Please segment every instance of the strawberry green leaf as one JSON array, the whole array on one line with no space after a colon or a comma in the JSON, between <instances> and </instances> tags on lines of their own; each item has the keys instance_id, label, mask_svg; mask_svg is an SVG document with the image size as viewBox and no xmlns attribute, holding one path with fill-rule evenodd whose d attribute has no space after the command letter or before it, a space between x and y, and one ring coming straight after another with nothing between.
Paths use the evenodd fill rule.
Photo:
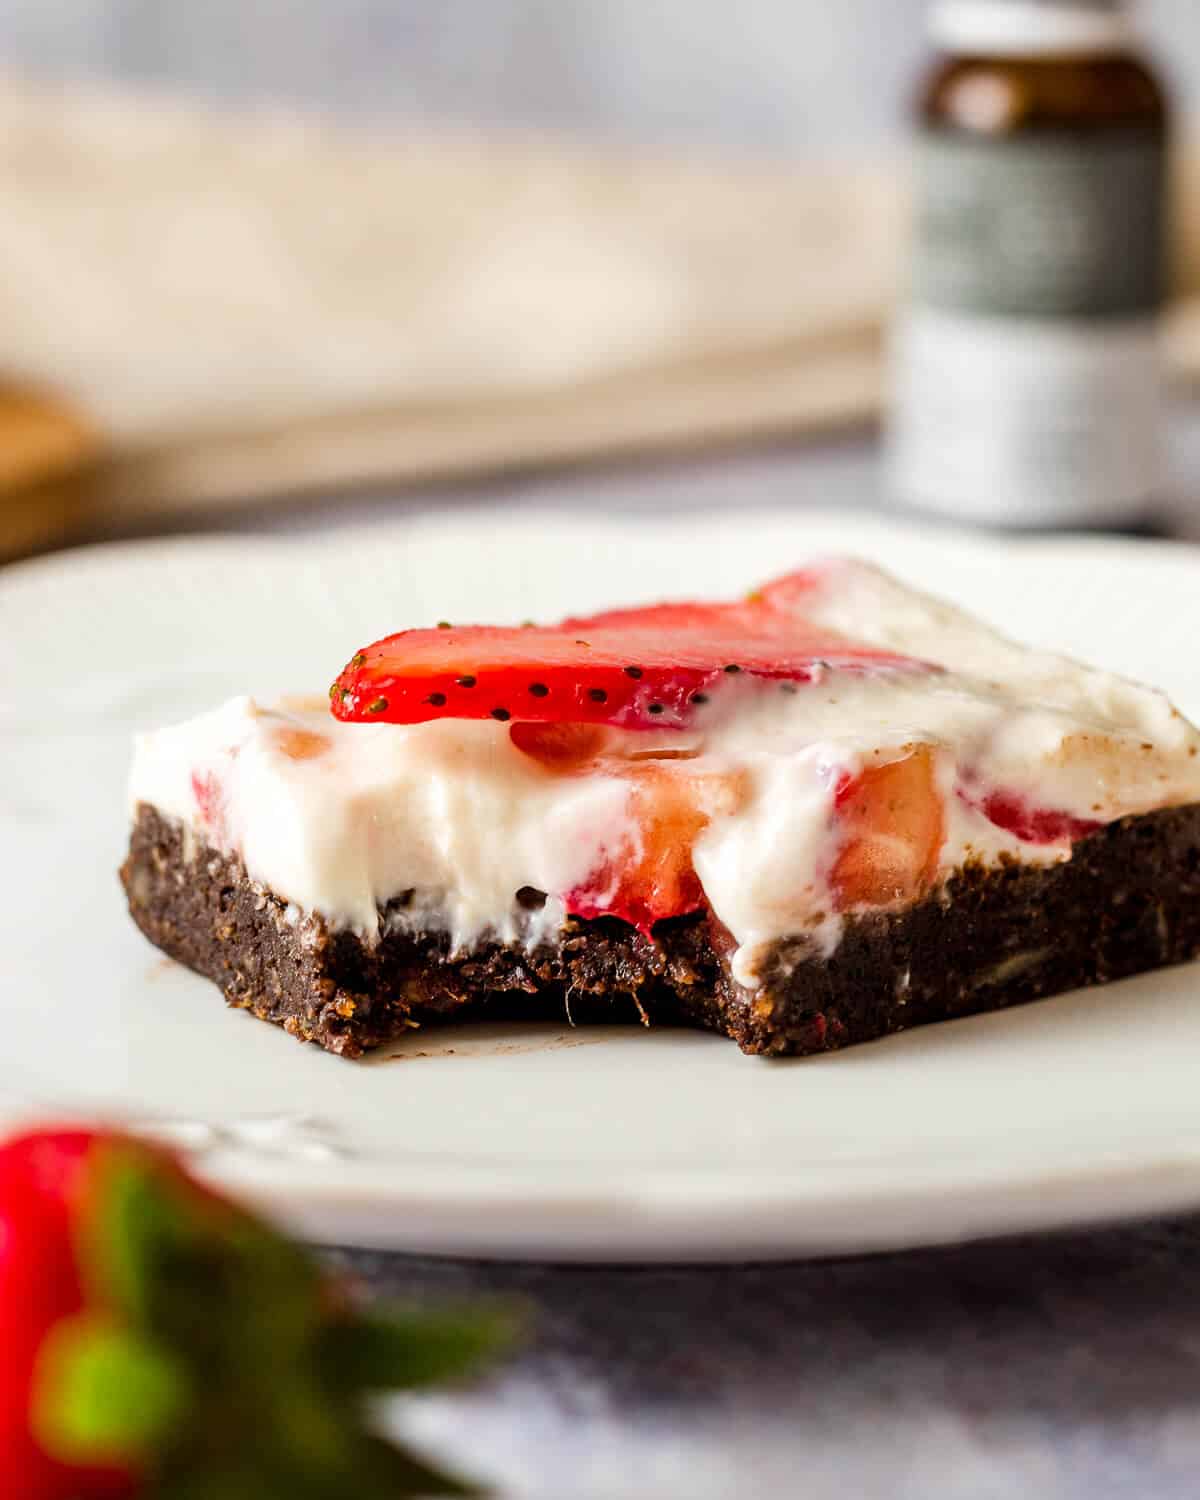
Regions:
<instances>
[{"instance_id":1,"label":"strawberry green leaf","mask_svg":"<svg viewBox=\"0 0 1200 1500\"><path fill-rule=\"evenodd\" d=\"M128 1141L97 1147L91 1194L79 1226L81 1261L96 1294L137 1323L150 1320L157 1272L167 1249L197 1238L197 1212L187 1183L181 1178L177 1188L172 1168L162 1158Z\"/></svg>"},{"instance_id":2,"label":"strawberry green leaf","mask_svg":"<svg viewBox=\"0 0 1200 1500\"><path fill-rule=\"evenodd\" d=\"M512 1312L495 1306L456 1312L448 1311L430 1312L398 1307L381 1307L348 1321L331 1325L322 1332L317 1363L340 1387L371 1391L413 1388L455 1379L475 1370L486 1359L513 1343L519 1322Z\"/></svg>"},{"instance_id":3,"label":"strawberry green leaf","mask_svg":"<svg viewBox=\"0 0 1200 1500\"><path fill-rule=\"evenodd\" d=\"M308 1256L257 1220L208 1194L155 1155L127 1146L110 1151L100 1166L90 1214L82 1222L82 1260L97 1299L117 1308L132 1324L175 1348L184 1348L199 1363L235 1366L239 1356L251 1362L257 1350L272 1347L280 1358L286 1357L284 1343L295 1347L307 1338L320 1310L320 1272ZM229 1316L231 1306L239 1309L236 1319Z\"/></svg>"},{"instance_id":4,"label":"strawberry green leaf","mask_svg":"<svg viewBox=\"0 0 1200 1500\"><path fill-rule=\"evenodd\" d=\"M383 1500L393 1500L397 1496L474 1496L484 1493L479 1487L449 1474L377 1438L369 1437L363 1442L360 1457L363 1476L369 1488L356 1492Z\"/></svg>"},{"instance_id":5,"label":"strawberry green leaf","mask_svg":"<svg viewBox=\"0 0 1200 1500\"><path fill-rule=\"evenodd\" d=\"M243 1460L225 1465L195 1464L184 1470L166 1475L155 1482L145 1500L278 1500L360 1500L404 1500L408 1497L473 1496L483 1492L429 1464L395 1449L377 1436L353 1433L340 1460L326 1465L301 1465L295 1458L269 1451L254 1453Z\"/></svg>"}]
</instances>

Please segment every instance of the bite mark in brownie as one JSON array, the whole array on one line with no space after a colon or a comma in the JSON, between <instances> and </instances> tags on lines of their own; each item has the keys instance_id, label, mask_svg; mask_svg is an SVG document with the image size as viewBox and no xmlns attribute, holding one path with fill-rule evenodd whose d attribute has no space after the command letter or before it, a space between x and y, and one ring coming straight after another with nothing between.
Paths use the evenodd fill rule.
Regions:
<instances>
[{"instance_id":1,"label":"bite mark in brownie","mask_svg":"<svg viewBox=\"0 0 1200 1500\"><path fill-rule=\"evenodd\" d=\"M830 957L820 957L803 935L773 943L762 962L762 987L747 989L731 977L723 935L703 912L658 923L649 937L616 918L568 919L556 938L532 948L483 939L465 952L452 951L446 933L414 931L385 915L374 945L294 909L249 878L240 858L190 844L181 827L141 804L121 876L134 920L153 944L219 986L228 1002L343 1057L357 1057L420 1026L444 1021L533 1019L685 1025L721 1032L750 1054L804 1055L831 1050L932 1022L991 1011L1200 957L1200 804L1118 820L1075 844L1070 860L1053 865L969 864L915 905L848 914L841 941Z\"/></svg>"}]
</instances>

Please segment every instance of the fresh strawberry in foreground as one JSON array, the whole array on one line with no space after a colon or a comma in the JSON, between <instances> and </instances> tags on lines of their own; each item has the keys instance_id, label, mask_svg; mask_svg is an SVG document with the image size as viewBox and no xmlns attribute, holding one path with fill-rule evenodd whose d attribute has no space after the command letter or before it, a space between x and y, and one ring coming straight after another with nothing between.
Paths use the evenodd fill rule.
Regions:
<instances>
[{"instance_id":1,"label":"fresh strawberry in foreground","mask_svg":"<svg viewBox=\"0 0 1200 1500\"><path fill-rule=\"evenodd\" d=\"M363 1310L305 1254L253 1217L202 1188L165 1152L119 1135L72 1130L31 1134L0 1144L0 1494L31 1500L265 1500L302 1495L314 1500L470 1493L466 1487L380 1439L370 1429L366 1404L372 1393L444 1379L470 1365L503 1335L495 1316L377 1315Z\"/></svg>"},{"instance_id":2,"label":"fresh strawberry in foreground","mask_svg":"<svg viewBox=\"0 0 1200 1500\"><path fill-rule=\"evenodd\" d=\"M346 721L415 723L444 718L609 725L629 729L680 728L699 722L716 695L738 677L792 683L811 681L829 667L857 671L897 668L933 670L922 663L852 641L804 619L802 602L819 575L808 571L784 578L740 602L667 604L569 619L557 626L513 628L474 626L404 631L358 651L330 690L333 715Z\"/></svg>"},{"instance_id":3,"label":"fresh strawberry in foreground","mask_svg":"<svg viewBox=\"0 0 1200 1500\"><path fill-rule=\"evenodd\" d=\"M39 1373L49 1331L62 1328L79 1315L85 1299L74 1247L74 1204L92 1138L80 1132L62 1132L16 1142L0 1149L0 1474L5 1493L41 1495L120 1496L133 1493L136 1456L128 1449L107 1466L99 1455L93 1463L70 1465L53 1460L34 1433L44 1413L35 1410L35 1372ZM100 1443L96 1450L100 1456L108 1445Z\"/></svg>"}]
</instances>

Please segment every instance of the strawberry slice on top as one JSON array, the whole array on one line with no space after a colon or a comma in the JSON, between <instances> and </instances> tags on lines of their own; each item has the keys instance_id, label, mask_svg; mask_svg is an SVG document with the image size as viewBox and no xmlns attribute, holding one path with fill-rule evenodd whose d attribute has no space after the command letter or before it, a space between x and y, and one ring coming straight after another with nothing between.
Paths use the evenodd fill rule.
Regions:
<instances>
[{"instance_id":1,"label":"strawberry slice on top","mask_svg":"<svg viewBox=\"0 0 1200 1500\"><path fill-rule=\"evenodd\" d=\"M627 729L681 728L696 724L718 691L740 678L788 684L808 682L828 671L937 670L928 664L854 641L806 619L799 609L817 574L793 574L739 602L666 604L568 619L558 626L475 626L409 630L385 638L358 652L333 684L330 695L334 716L343 721L411 724L446 718L543 723L601 724Z\"/></svg>"}]
</instances>

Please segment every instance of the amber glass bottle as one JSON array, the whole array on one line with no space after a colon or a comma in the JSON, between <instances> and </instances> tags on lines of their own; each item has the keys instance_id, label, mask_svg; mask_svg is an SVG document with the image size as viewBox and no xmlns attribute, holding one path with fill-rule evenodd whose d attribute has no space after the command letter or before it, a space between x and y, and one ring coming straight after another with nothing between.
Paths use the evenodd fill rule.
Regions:
<instances>
[{"instance_id":1,"label":"amber glass bottle","mask_svg":"<svg viewBox=\"0 0 1200 1500\"><path fill-rule=\"evenodd\" d=\"M1140 55L1126 8L1114 0L943 0L932 12L934 38L941 51L919 93L916 200L909 302L896 328L891 453L895 488L903 501L964 519L1020 526L1134 525L1146 519L1160 487L1161 394L1157 326L1165 294L1165 172L1168 114L1162 87Z\"/></svg>"}]
</instances>

